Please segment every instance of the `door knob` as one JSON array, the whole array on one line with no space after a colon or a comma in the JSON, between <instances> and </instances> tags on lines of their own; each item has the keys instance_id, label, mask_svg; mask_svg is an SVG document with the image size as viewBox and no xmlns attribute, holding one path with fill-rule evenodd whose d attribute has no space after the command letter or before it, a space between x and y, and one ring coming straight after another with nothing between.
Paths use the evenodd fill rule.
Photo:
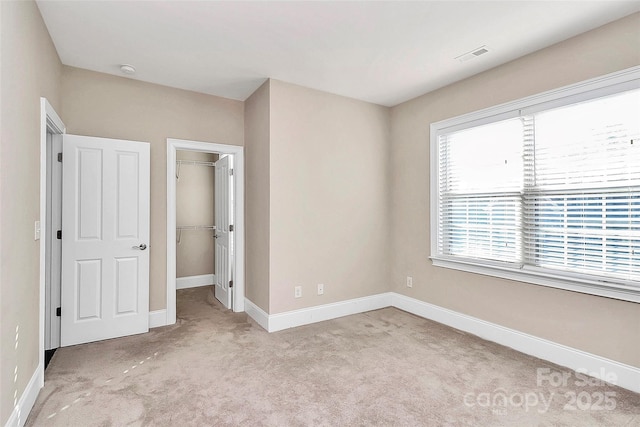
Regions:
<instances>
[{"instance_id":1,"label":"door knob","mask_svg":"<svg viewBox=\"0 0 640 427\"><path fill-rule=\"evenodd\" d=\"M132 246L133 249L145 250L147 247L147 245L143 243L138 246Z\"/></svg>"}]
</instances>

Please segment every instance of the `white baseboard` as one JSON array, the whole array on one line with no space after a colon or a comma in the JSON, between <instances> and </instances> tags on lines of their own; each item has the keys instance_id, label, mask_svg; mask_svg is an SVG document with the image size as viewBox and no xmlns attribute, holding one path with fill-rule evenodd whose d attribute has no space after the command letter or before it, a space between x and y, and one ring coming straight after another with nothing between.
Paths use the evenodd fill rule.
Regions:
<instances>
[{"instance_id":1,"label":"white baseboard","mask_svg":"<svg viewBox=\"0 0 640 427\"><path fill-rule=\"evenodd\" d=\"M34 405L39 393L41 386L43 383L43 374L44 370L41 364L36 369L26 387L22 395L18 401L4 427L23 427L28 416Z\"/></svg>"},{"instance_id":2,"label":"white baseboard","mask_svg":"<svg viewBox=\"0 0 640 427\"><path fill-rule=\"evenodd\" d=\"M626 389L640 393L640 368L634 367L544 339L463 314L393 292L392 306L421 317L435 321L514 349L523 353L537 357L594 377L605 380L615 378L615 384Z\"/></svg>"},{"instance_id":3,"label":"white baseboard","mask_svg":"<svg viewBox=\"0 0 640 427\"><path fill-rule=\"evenodd\" d=\"M349 315L361 313L391 306L392 297L392 293L384 293L375 295L312 307L281 313L273 315L269 315L269 326L268 331L273 332L313 323L332 319Z\"/></svg>"},{"instance_id":4,"label":"white baseboard","mask_svg":"<svg viewBox=\"0 0 640 427\"><path fill-rule=\"evenodd\" d=\"M167 309L160 309L162 310L149 311L149 328L153 328L157 327L166 326L167 324Z\"/></svg>"},{"instance_id":5,"label":"white baseboard","mask_svg":"<svg viewBox=\"0 0 640 427\"><path fill-rule=\"evenodd\" d=\"M211 285L215 283L215 274L206 274L204 275L199 275L183 277L176 278L176 289L183 289Z\"/></svg>"},{"instance_id":6,"label":"white baseboard","mask_svg":"<svg viewBox=\"0 0 640 427\"><path fill-rule=\"evenodd\" d=\"M269 315L259 307L249 300L245 298L245 312L265 330L269 331Z\"/></svg>"},{"instance_id":7,"label":"white baseboard","mask_svg":"<svg viewBox=\"0 0 640 427\"><path fill-rule=\"evenodd\" d=\"M385 293L376 295L317 306L271 315L269 315L246 298L245 301L245 311L251 317L261 326L269 332L274 332L290 328L345 316L369 311L391 306L392 293Z\"/></svg>"}]
</instances>

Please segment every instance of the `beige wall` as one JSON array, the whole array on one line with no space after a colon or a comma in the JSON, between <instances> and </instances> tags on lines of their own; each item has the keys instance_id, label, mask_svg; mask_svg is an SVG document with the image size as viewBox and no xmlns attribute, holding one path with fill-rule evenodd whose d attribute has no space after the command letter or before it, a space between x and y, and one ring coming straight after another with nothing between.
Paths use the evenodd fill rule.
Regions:
<instances>
[{"instance_id":1,"label":"beige wall","mask_svg":"<svg viewBox=\"0 0 640 427\"><path fill-rule=\"evenodd\" d=\"M179 166L179 178L176 183L176 225L181 226L191 226L214 225L214 190L215 170L212 166L192 165L186 163ZM184 277L209 274L214 274L215 241L213 237L215 231L209 230L185 230L178 232L180 244L176 243L176 277ZM218 154L178 150L175 157L179 160L194 160L204 162L215 162L218 158Z\"/></svg>"},{"instance_id":2,"label":"beige wall","mask_svg":"<svg viewBox=\"0 0 640 427\"><path fill-rule=\"evenodd\" d=\"M389 108L273 80L270 87L270 271L269 310L271 314L380 293L388 290L389 278L389 179ZM294 286L302 286L303 298L294 299ZM318 297L315 286L320 283L324 284L324 295Z\"/></svg>"},{"instance_id":3,"label":"beige wall","mask_svg":"<svg viewBox=\"0 0 640 427\"><path fill-rule=\"evenodd\" d=\"M434 267L428 259L430 254L429 207L429 124L434 122L640 64L640 13L618 21L400 105L392 109L392 175L391 220L393 235L391 250L393 290L415 298L634 366L640 367L640 304L631 303ZM404 278L409 275L414 277L414 288L406 288Z\"/></svg>"},{"instance_id":4,"label":"beige wall","mask_svg":"<svg viewBox=\"0 0 640 427\"><path fill-rule=\"evenodd\" d=\"M253 93L251 97L245 101L244 111L245 117L245 269L245 296L264 311L269 312L269 241L270 236L269 229L270 183L269 179L270 157L269 149L270 135L270 81L267 81Z\"/></svg>"},{"instance_id":5,"label":"beige wall","mask_svg":"<svg viewBox=\"0 0 640 427\"><path fill-rule=\"evenodd\" d=\"M173 138L236 145L243 145L244 136L243 107L242 102L167 87L65 66L62 75L62 112L68 133L101 137L143 141L151 143L151 220L150 255L150 311L166 308L166 138Z\"/></svg>"},{"instance_id":6,"label":"beige wall","mask_svg":"<svg viewBox=\"0 0 640 427\"><path fill-rule=\"evenodd\" d=\"M34 241L34 221L39 220L40 130L40 97L44 95L59 112L61 63L34 2L0 2L0 36L1 40L0 91L1 113L0 118L0 304L0 424L4 426L14 407L14 395L18 400L39 364L39 241ZM17 366L17 381L14 382L14 370ZM23 422L27 414L23 414Z\"/></svg>"}]
</instances>

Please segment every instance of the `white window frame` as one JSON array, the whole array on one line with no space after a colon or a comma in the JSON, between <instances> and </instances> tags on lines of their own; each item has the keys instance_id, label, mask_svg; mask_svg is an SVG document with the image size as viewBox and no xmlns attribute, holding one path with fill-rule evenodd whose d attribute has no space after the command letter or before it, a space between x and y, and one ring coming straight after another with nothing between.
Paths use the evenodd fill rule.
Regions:
<instances>
[{"instance_id":1,"label":"white window frame","mask_svg":"<svg viewBox=\"0 0 640 427\"><path fill-rule=\"evenodd\" d=\"M640 88L640 65L631 68L492 107L430 124L430 204L431 260L434 266L447 268L529 283L544 286L640 303L640 288L636 282L605 278L599 278L594 276L553 270L530 266L519 267L503 263L439 255L438 251L439 179L438 167L439 151L438 136L442 134L490 123L517 115L525 115L558 107L602 97L624 91Z\"/></svg>"}]
</instances>

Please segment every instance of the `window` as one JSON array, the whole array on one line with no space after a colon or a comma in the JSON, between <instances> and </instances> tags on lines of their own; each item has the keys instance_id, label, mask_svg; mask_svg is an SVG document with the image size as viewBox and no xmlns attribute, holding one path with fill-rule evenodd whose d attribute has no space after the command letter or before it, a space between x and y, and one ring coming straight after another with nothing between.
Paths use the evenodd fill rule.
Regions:
<instances>
[{"instance_id":1,"label":"window","mask_svg":"<svg viewBox=\"0 0 640 427\"><path fill-rule=\"evenodd\" d=\"M595 80L435 124L431 128L432 208L432 258L434 265L453 268L628 300L640 302L640 71L636 68Z\"/></svg>"}]
</instances>

